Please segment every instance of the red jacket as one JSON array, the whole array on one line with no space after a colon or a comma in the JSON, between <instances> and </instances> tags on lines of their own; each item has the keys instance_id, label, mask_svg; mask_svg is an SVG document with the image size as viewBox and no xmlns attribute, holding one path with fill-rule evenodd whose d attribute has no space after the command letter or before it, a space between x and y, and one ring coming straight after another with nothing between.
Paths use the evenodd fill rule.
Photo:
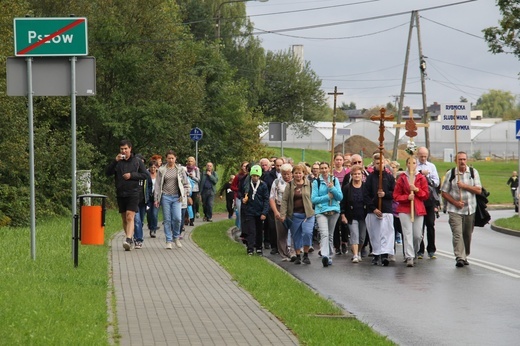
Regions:
<instances>
[{"instance_id":1,"label":"red jacket","mask_svg":"<svg viewBox=\"0 0 520 346\"><path fill-rule=\"evenodd\" d=\"M393 194L393 199L399 203L396 210L397 213L402 213L411 214L411 203L408 199L410 192L410 185L407 174L404 171L397 179ZM427 214L424 204L424 201L428 199L429 195L428 183L425 177L420 173L415 174L415 180L414 184L420 191L415 192L414 205L414 213L418 216L423 216Z\"/></svg>"}]
</instances>

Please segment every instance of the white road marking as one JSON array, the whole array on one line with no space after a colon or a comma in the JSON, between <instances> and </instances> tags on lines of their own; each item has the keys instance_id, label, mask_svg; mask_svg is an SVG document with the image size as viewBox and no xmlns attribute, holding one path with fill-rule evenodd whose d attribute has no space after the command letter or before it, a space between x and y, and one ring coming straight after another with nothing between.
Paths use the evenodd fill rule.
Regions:
<instances>
[{"instance_id":1,"label":"white road marking","mask_svg":"<svg viewBox=\"0 0 520 346\"><path fill-rule=\"evenodd\" d=\"M520 278L520 270L518 270L508 267L474 258L471 258L470 261L471 265L475 265L499 273L515 278ZM446 251L438 250L437 249L436 254L451 259L455 259L452 253Z\"/></svg>"}]
</instances>

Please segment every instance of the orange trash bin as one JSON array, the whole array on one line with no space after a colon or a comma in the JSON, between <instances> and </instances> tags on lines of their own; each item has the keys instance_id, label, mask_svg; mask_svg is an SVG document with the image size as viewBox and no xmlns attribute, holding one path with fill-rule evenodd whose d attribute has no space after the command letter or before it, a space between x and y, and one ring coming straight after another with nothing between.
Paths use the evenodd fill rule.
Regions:
<instances>
[{"instance_id":1,"label":"orange trash bin","mask_svg":"<svg viewBox=\"0 0 520 346\"><path fill-rule=\"evenodd\" d=\"M81 227L80 225L81 233L81 245L104 245L104 228L102 220L103 213L102 206L81 206Z\"/></svg>"}]
</instances>

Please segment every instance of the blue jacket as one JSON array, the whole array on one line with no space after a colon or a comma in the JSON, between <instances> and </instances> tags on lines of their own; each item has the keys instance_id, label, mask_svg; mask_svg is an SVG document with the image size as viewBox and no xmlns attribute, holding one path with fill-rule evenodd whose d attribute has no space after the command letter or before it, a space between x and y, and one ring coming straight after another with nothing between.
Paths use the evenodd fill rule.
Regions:
<instances>
[{"instance_id":1,"label":"blue jacket","mask_svg":"<svg viewBox=\"0 0 520 346\"><path fill-rule=\"evenodd\" d=\"M315 207L315 213L320 214L331 211L340 212L340 202L343 198L343 194L340 187L339 180L332 175L328 175L328 181L325 181L322 175L320 175L319 178L313 181L312 186L311 200ZM332 178L334 182L334 186L329 189L328 184ZM333 196L332 200L328 194L330 192Z\"/></svg>"}]
</instances>

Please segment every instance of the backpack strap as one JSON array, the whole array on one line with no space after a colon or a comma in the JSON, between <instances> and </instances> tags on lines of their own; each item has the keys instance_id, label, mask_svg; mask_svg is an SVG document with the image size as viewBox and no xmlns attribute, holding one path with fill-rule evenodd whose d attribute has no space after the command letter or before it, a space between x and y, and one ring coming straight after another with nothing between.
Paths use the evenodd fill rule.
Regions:
<instances>
[{"instance_id":1,"label":"backpack strap","mask_svg":"<svg viewBox=\"0 0 520 346\"><path fill-rule=\"evenodd\" d=\"M451 183L455 177L455 168L452 168L451 171L451 175L449 181ZM469 167L470 175L471 179L475 180L474 179L474 171L473 167Z\"/></svg>"}]
</instances>

